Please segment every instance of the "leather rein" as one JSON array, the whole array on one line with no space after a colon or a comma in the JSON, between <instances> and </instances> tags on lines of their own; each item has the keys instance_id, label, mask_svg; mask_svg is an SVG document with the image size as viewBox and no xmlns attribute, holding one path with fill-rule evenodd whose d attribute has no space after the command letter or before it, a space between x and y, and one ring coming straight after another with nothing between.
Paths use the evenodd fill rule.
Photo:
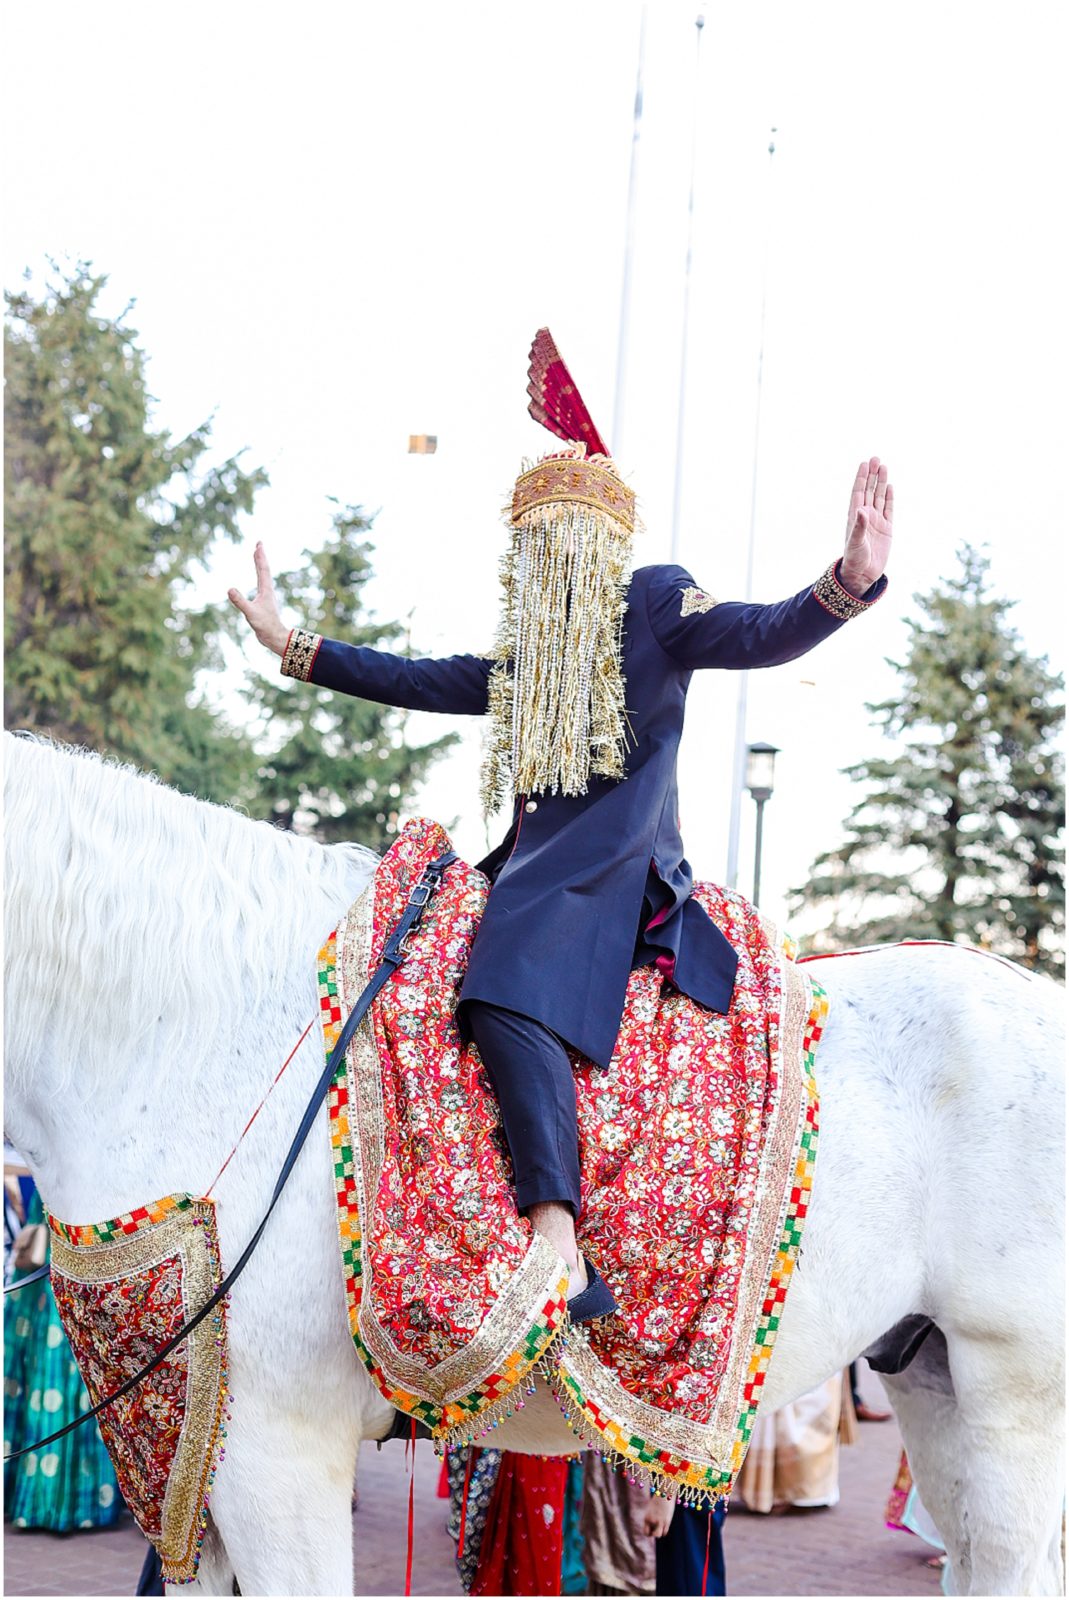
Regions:
<instances>
[{"instance_id":1,"label":"leather rein","mask_svg":"<svg viewBox=\"0 0 1069 1600\"><path fill-rule=\"evenodd\" d=\"M410 893L403 912L385 945L381 961L346 1020L307 1105L280 1172L265 1214L235 1265L204 1304L136 1374L73 1421L43 1439L4 1456L4 1462L52 1444L132 1391L171 1354L228 1294L254 1252L297 1161L319 1109L356 1030L385 984L404 962L407 941L417 927L447 868L458 858L455 852L448 851L430 863ZM51 1269L46 1265L5 1288L5 1293L25 1287L46 1275Z\"/></svg>"}]
</instances>

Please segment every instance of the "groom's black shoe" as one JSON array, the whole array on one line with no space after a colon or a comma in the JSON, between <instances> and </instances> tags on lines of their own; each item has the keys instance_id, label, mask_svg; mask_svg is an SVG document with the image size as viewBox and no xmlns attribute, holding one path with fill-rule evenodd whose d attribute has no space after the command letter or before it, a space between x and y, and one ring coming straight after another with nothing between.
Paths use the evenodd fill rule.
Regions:
<instances>
[{"instance_id":1,"label":"groom's black shoe","mask_svg":"<svg viewBox=\"0 0 1069 1600\"><path fill-rule=\"evenodd\" d=\"M586 1322L615 1313L618 1309L617 1302L593 1263L584 1255L583 1259L588 1279L587 1286L575 1296L568 1299L567 1306L570 1319L573 1324Z\"/></svg>"}]
</instances>

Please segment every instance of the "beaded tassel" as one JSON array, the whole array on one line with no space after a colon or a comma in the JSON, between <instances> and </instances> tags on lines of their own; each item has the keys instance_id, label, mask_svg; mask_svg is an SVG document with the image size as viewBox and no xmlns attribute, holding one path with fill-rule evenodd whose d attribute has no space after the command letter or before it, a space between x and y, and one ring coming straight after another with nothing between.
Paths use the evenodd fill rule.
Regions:
<instances>
[{"instance_id":1,"label":"beaded tassel","mask_svg":"<svg viewBox=\"0 0 1069 1600\"><path fill-rule=\"evenodd\" d=\"M502 564L502 613L489 686L490 735L483 771L483 806L488 816L519 793L585 794L591 775L619 780L625 776L625 685L621 665L622 630L630 568L631 537L612 516L582 503L534 507L513 525L513 544Z\"/></svg>"}]
</instances>

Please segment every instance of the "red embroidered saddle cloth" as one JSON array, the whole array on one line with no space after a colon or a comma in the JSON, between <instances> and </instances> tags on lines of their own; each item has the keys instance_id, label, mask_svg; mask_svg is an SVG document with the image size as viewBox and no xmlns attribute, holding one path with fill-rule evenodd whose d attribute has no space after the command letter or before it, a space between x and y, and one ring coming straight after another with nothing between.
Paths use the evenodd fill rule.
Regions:
<instances>
[{"instance_id":1,"label":"red embroidered saddle cloth","mask_svg":"<svg viewBox=\"0 0 1069 1600\"><path fill-rule=\"evenodd\" d=\"M57 1307L91 1401L95 1403L133 1377L209 1297L221 1279L214 1201L175 1194L101 1224L71 1225L51 1216L51 1279ZM100 1413L99 1423L123 1496L140 1528L160 1553L165 1581L173 1585L196 1579L210 1492L223 1447L227 1391L225 1307L223 1303L132 1392Z\"/></svg>"},{"instance_id":2,"label":"red embroidered saddle cloth","mask_svg":"<svg viewBox=\"0 0 1069 1600\"><path fill-rule=\"evenodd\" d=\"M667 994L655 967L632 972L617 1048L607 1072L575 1058L583 1195L578 1237L616 1295L619 1314L581 1329L568 1328L564 1263L516 1210L497 1105L474 1047L463 1046L454 1018L457 995L489 887L481 873L461 861L451 866L410 946L405 966L383 991L355 1036L329 1096L341 1246L352 1335L382 1393L451 1444L473 1439L514 1406L538 1370L550 1383L577 1434L636 1475L696 1504L728 1494L745 1454L801 1236L812 1179L818 1125L812 1062L827 1003L748 902L731 892L699 884L695 893L740 954L730 1014L713 1015L677 993ZM439 825L420 819L407 825L366 890L319 953L320 993L327 1050L371 973L423 867L450 846Z\"/></svg>"}]
</instances>

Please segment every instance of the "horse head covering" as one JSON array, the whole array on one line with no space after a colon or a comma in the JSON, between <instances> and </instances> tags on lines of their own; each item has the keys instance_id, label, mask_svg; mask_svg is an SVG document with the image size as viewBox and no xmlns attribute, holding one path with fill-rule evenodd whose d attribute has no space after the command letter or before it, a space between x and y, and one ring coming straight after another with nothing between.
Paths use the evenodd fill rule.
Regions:
<instances>
[{"instance_id":1,"label":"horse head covering","mask_svg":"<svg viewBox=\"0 0 1069 1600\"><path fill-rule=\"evenodd\" d=\"M568 448L524 464L505 513L512 540L502 563L502 604L489 689L490 737L483 774L483 807L488 814L522 793L584 794L591 775L620 780L625 777L625 688L621 662L621 641L635 520L635 495L622 481L547 328L540 330L532 343L528 373L531 416L565 442Z\"/></svg>"}]
</instances>

